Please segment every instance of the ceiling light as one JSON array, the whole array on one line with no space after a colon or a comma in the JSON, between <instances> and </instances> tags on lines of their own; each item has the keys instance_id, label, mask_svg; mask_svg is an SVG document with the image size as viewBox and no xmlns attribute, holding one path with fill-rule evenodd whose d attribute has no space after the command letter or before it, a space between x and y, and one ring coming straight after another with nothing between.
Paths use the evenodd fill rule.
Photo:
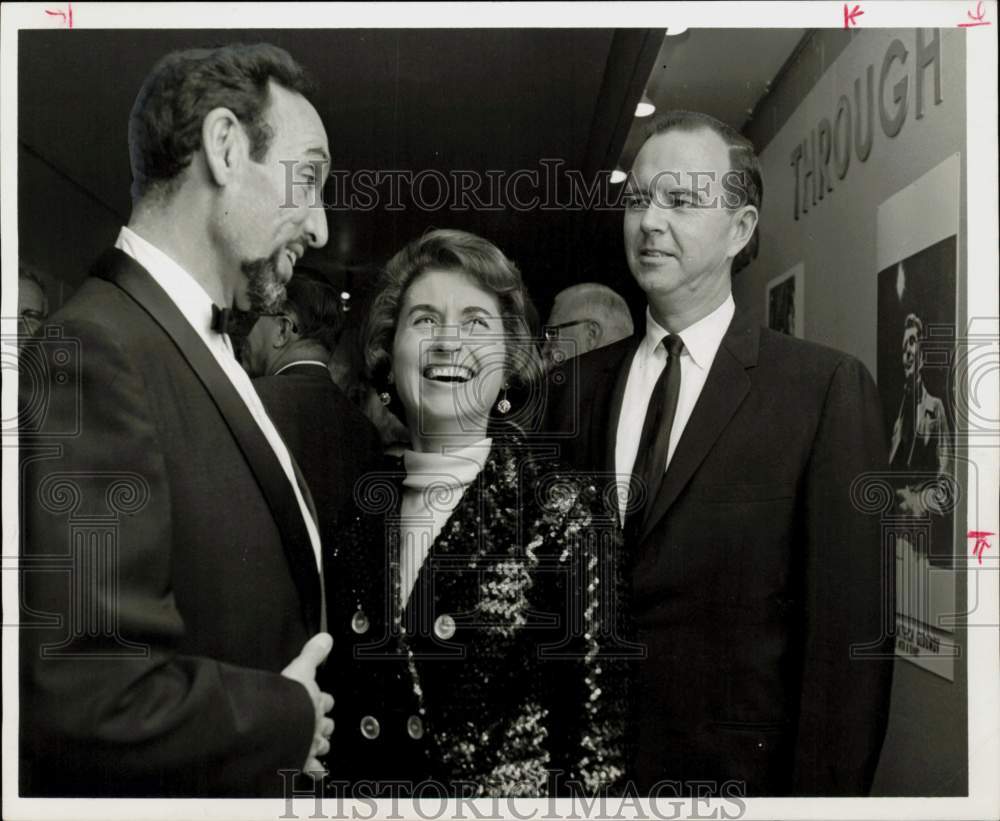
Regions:
<instances>
[{"instance_id":1,"label":"ceiling light","mask_svg":"<svg viewBox=\"0 0 1000 821\"><path fill-rule=\"evenodd\" d=\"M656 108L645 92L636 107L635 114L637 118L647 117L651 115L655 112Z\"/></svg>"},{"instance_id":2,"label":"ceiling light","mask_svg":"<svg viewBox=\"0 0 1000 821\"><path fill-rule=\"evenodd\" d=\"M626 173L622 170L616 167L612 172L610 178L610 182L613 184L619 184L625 181L627 177Z\"/></svg>"}]
</instances>

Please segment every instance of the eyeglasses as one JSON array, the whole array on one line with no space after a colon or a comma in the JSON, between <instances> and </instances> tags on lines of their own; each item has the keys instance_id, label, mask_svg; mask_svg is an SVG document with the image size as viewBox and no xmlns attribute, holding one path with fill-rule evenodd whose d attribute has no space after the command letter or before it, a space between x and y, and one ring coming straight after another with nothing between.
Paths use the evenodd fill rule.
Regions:
<instances>
[{"instance_id":1,"label":"eyeglasses","mask_svg":"<svg viewBox=\"0 0 1000 821\"><path fill-rule=\"evenodd\" d=\"M591 319L585 318L558 324L545 326L543 330L545 340L550 341L554 341L559 339L561 329L567 328L592 321Z\"/></svg>"}]
</instances>

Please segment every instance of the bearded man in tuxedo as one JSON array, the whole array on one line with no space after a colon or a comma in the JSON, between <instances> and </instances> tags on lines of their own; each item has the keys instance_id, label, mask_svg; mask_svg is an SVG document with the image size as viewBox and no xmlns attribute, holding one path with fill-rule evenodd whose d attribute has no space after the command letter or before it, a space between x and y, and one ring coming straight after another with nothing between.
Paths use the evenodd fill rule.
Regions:
<instances>
[{"instance_id":1,"label":"bearded man in tuxedo","mask_svg":"<svg viewBox=\"0 0 1000 821\"><path fill-rule=\"evenodd\" d=\"M324 772L318 758L329 750L331 699L314 680L332 642L324 630L321 545L308 488L235 357L227 331L229 308L267 310L280 299L297 258L327 242L326 218L318 195L330 162L327 139L303 69L282 49L259 43L170 53L157 64L140 89L128 123L133 182L131 219L87 279L44 330L33 353L44 382L22 380L20 430L22 465L21 794L35 796L282 796L288 771Z\"/></svg>"}]
</instances>

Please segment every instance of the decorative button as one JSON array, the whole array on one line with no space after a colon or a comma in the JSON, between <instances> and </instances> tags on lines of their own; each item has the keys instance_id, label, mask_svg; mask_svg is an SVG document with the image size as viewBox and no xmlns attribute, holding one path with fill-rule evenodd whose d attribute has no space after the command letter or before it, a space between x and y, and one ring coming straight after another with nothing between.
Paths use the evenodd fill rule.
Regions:
<instances>
[{"instance_id":1,"label":"decorative button","mask_svg":"<svg viewBox=\"0 0 1000 821\"><path fill-rule=\"evenodd\" d=\"M436 619L434 625L434 633L439 639L447 640L454 636L456 629L456 625L453 617L447 614L443 614Z\"/></svg>"},{"instance_id":2,"label":"decorative button","mask_svg":"<svg viewBox=\"0 0 1000 821\"><path fill-rule=\"evenodd\" d=\"M351 627L354 632L358 634L363 634L367 632L370 626L370 622L367 615L360 609L354 613L351 620Z\"/></svg>"},{"instance_id":3,"label":"decorative button","mask_svg":"<svg viewBox=\"0 0 1000 821\"><path fill-rule=\"evenodd\" d=\"M372 716L367 715L362 718L360 725L361 732L364 737L369 740L374 740L380 735L380 725L377 719Z\"/></svg>"},{"instance_id":4,"label":"decorative button","mask_svg":"<svg viewBox=\"0 0 1000 821\"><path fill-rule=\"evenodd\" d=\"M422 738L424 734L424 727L422 719L416 715L412 715L407 719L406 726L408 735L414 740L418 740Z\"/></svg>"}]
</instances>

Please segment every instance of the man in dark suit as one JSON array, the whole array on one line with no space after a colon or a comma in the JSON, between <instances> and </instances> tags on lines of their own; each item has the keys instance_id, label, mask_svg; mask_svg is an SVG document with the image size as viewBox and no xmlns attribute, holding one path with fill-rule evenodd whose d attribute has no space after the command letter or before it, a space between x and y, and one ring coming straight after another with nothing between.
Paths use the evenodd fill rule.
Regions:
<instances>
[{"instance_id":1,"label":"man in dark suit","mask_svg":"<svg viewBox=\"0 0 1000 821\"><path fill-rule=\"evenodd\" d=\"M336 545L338 514L351 503L355 484L363 474L379 465L383 451L377 430L334 382L328 365L341 323L340 300L334 288L321 277L299 269L286 287L286 297L279 310L260 317L251 329L242 352L242 360L269 415L297 461L314 497L323 544L328 548Z\"/></svg>"},{"instance_id":2,"label":"man in dark suit","mask_svg":"<svg viewBox=\"0 0 1000 821\"><path fill-rule=\"evenodd\" d=\"M628 265L648 299L645 333L574 360L553 375L548 429L565 437L562 452L581 467L633 478L619 502L632 581L632 605L639 641L647 648L637 678L635 779L641 791L658 791L668 779L675 789L749 795L865 795L870 787L886 727L892 660L892 558L880 540L880 519L865 491L866 475L885 469L885 435L876 389L862 364L843 353L761 329L735 308L731 293L732 263L754 236L761 199L760 168L751 144L729 127L705 115L677 111L660 118L636 157L626 197L624 236Z\"/></svg>"},{"instance_id":3,"label":"man in dark suit","mask_svg":"<svg viewBox=\"0 0 1000 821\"><path fill-rule=\"evenodd\" d=\"M329 751L331 698L315 684L316 669L329 650L320 584L320 541L308 494L291 457L232 353L223 306L266 311L280 298L298 256L327 242L325 213L316 203L329 160L326 134L318 114L304 95L309 87L301 67L283 50L263 44L172 53L158 63L140 90L129 121L134 211L115 244L21 360L22 607L20 708L21 794L35 796L281 796L290 771L323 772L317 757Z\"/></svg>"}]
</instances>

